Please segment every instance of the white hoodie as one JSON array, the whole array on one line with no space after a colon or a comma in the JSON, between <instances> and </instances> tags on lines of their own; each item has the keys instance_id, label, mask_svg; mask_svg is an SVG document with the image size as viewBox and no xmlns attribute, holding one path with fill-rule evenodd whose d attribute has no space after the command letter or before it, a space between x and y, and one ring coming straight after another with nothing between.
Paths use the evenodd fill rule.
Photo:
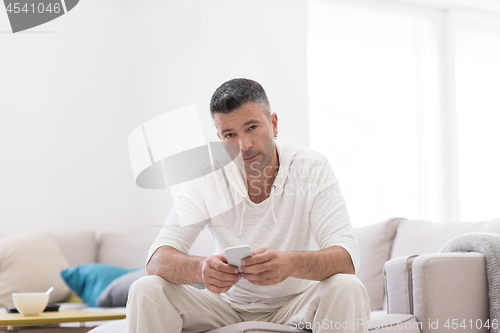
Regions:
<instances>
[{"instance_id":1,"label":"white hoodie","mask_svg":"<svg viewBox=\"0 0 500 333\"><path fill-rule=\"evenodd\" d=\"M225 172L225 180L212 181L204 190L195 185L177 197L176 203L160 233L149 250L148 261L157 248L168 245L186 254L202 229L207 224L216 248L215 254L223 253L226 247L242 245L249 245L252 250L262 247L283 251L313 251L327 248L336 245L343 247L350 255L356 272L359 265L359 251L338 182L326 158L319 153L299 147L288 141L275 141L279 159L279 171L272 188L270 196L261 203L255 204L249 199L247 190L237 172ZM247 279L242 279L227 292L220 295L237 311L266 312L275 311L295 296L310 287L315 281L299 279L289 277L284 281L275 285L267 286L252 285ZM237 204L231 210L218 214L210 212L213 201L225 199ZM182 223L180 223L178 212L183 211ZM186 218L191 218L190 222L185 222Z\"/></svg>"}]
</instances>

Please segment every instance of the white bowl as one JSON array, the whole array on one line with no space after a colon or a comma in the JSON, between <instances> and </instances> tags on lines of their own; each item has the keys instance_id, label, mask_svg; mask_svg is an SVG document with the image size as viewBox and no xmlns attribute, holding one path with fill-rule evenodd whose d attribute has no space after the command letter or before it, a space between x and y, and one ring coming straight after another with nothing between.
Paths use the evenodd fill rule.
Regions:
<instances>
[{"instance_id":1,"label":"white bowl","mask_svg":"<svg viewBox=\"0 0 500 333\"><path fill-rule=\"evenodd\" d=\"M12 296L14 304L17 309L21 313L25 316L34 316L38 315L43 312L47 305L49 301L49 294L42 292L36 292L32 293L13 293Z\"/></svg>"}]
</instances>

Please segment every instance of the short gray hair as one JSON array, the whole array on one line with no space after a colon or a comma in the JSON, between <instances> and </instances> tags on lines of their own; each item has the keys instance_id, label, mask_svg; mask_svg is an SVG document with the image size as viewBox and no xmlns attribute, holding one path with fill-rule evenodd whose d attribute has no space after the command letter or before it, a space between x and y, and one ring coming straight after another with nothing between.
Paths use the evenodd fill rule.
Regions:
<instances>
[{"instance_id":1,"label":"short gray hair","mask_svg":"<svg viewBox=\"0 0 500 333\"><path fill-rule=\"evenodd\" d=\"M257 82L249 79L241 78L236 78L224 83L219 87L217 89L212 96L210 103L210 112L213 119L214 113L221 113L228 114L237 109L246 103L251 102L255 102L259 104L262 111L269 117L271 113L270 105L266 93L261 85Z\"/></svg>"}]
</instances>

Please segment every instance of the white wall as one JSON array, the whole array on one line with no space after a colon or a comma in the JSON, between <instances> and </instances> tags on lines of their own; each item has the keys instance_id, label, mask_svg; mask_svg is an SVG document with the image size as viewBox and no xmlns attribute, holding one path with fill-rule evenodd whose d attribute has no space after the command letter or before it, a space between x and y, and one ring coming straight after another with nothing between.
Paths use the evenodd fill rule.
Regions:
<instances>
[{"instance_id":1,"label":"white wall","mask_svg":"<svg viewBox=\"0 0 500 333\"><path fill-rule=\"evenodd\" d=\"M152 117L182 106L193 104L207 117L209 100L214 90L223 82L234 77L247 77L259 81L267 90L273 110L279 114L279 138L288 138L301 145L308 147L306 48L306 0L244 1L166 1L82 0L72 11L60 18L25 32L12 34L5 11L0 11L0 234L32 230L69 231L87 229L102 231L150 230L163 223L171 206L171 200L166 191L145 190L135 186L128 157L127 136L133 129ZM211 133L215 132L207 119L206 130Z\"/></svg>"}]
</instances>

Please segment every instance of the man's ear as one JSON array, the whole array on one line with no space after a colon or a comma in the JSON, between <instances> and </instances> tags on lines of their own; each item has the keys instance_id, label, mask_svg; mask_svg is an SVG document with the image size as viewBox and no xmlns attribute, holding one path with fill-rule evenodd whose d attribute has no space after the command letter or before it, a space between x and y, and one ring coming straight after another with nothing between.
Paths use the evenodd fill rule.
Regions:
<instances>
[{"instance_id":1,"label":"man's ear","mask_svg":"<svg viewBox=\"0 0 500 333\"><path fill-rule=\"evenodd\" d=\"M270 121L273 129L273 133L274 137L276 137L278 133L278 118L276 113L272 113L270 116Z\"/></svg>"},{"instance_id":2,"label":"man's ear","mask_svg":"<svg viewBox=\"0 0 500 333\"><path fill-rule=\"evenodd\" d=\"M217 132L217 135L219 139L221 139L220 136L219 132Z\"/></svg>"}]
</instances>

